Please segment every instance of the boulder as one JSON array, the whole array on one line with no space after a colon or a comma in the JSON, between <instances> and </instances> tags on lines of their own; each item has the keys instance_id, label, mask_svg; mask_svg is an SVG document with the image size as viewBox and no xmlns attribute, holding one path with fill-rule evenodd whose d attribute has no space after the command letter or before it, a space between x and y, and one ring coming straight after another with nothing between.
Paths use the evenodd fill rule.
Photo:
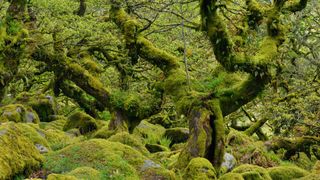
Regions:
<instances>
[{"instance_id":1,"label":"boulder","mask_svg":"<svg viewBox=\"0 0 320 180\"><path fill-rule=\"evenodd\" d=\"M221 168L225 168L227 172L231 171L235 166L236 165L236 161L235 157L231 154L229 153L225 153L224 156L224 160L222 164L221 163Z\"/></svg>"},{"instance_id":2,"label":"boulder","mask_svg":"<svg viewBox=\"0 0 320 180\"><path fill-rule=\"evenodd\" d=\"M268 168L268 172L273 180L282 180L295 179L300 178L306 176L311 173L307 171L298 167L292 166L280 166L276 167Z\"/></svg>"},{"instance_id":3,"label":"boulder","mask_svg":"<svg viewBox=\"0 0 320 180\"><path fill-rule=\"evenodd\" d=\"M264 180L272 180L268 172L265 168L255 165L247 164L243 164L239 166L231 171L233 173L237 173L241 174L244 179Z\"/></svg>"},{"instance_id":4,"label":"boulder","mask_svg":"<svg viewBox=\"0 0 320 180\"><path fill-rule=\"evenodd\" d=\"M132 134L130 134L126 132L121 132L123 133L118 133L114 135L107 139L110 141L115 142L119 142L123 144L127 145L140 152L144 155L148 155L149 153L147 149L143 144L141 139L138 137Z\"/></svg>"},{"instance_id":5,"label":"boulder","mask_svg":"<svg viewBox=\"0 0 320 180\"><path fill-rule=\"evenodd\" d=\"M216 179L216 172L214 168L210 162L207 159L198 157L199 158L194 158L190 161L188 165L184 171L183 179L187 180L188 179L192 180L196 179L207 180L212 179Z\"/></svg>"},{"instance_id":6,"label":"boulder","mask_svg":"<svg viewBox=\"0 0 320 180\"><path fill-rule=\"evenodd\" d=\"M39 117L42 122L48 122L53 120L53 118L52 118L56 113L57 110L55 101L54 100L53 96L49 95L39 94L34 94L26 92L22 92L24 93L21 93L17 96L16 101L17 103L26 104L32 107L37 113Z\"/></svg>"},{"instance_id":7,"label":"boulder","mask_svg":"<svg viewBox=\"0 0 320 180\"><path fill-rule=\"evenodd\" d=\"M169 151L170 150L166 147L158 144L146 144L145 146L150 153L153 153L165 151Z\"/></svg>"},{"instance_id":8,"label":"boulder","mask_svg":"<svg viewBox=\"0 0 320 180\"><path fill-rule=\"evenodd\" d=\"M155 179L153 178L162 179L173 179L174 175L171 171L167 170L160 165L154 165L157 164L131 147L123 144L102 139L92 139L86 141L73 144L66 147L58 151L49 153L47 156L44 167L54 173L60 173L71 172L76 169L84 166L96 169L104 179Z\"/></svg>"},{"instance_id":9,"label":"boulder","mask_svg":"<svg viewBox=\"0 0 320 180\"><path fill-rule=\"evenodd\" d=\"M166 130L165 128L160 125L156 125L149 123L148 122L143 120L144 121L141 121L139 125L134 129L133 134L135 134L145 139L149 138L147 137L151 137L157 141L161 139L161 138L164 134Z\"/></svg>"},{"instance_id":10,"label":"boulder","mask_svg":"<svg viewBox=\"0 0 320 180\"><path fill-rule=\"evenodd\" d=\"M81 134L85 134L92 131L96 130L98 126L97 125L96 120L87 114L83 112L79 111L80 112L77 112L68 117L68 119L64 126L63 130L65 131L76 128L77 130L78 128Z\"/></svg>"},{"instance_id":11,"label":"boulder","mask_svg":"<svg viewBox=\"0 0 320 180\"><path fill-rule=\"evenodd\" d=\"M44 159L34 144L28 137L24 136L20 128L18 128L16 124L12 122L2 123L0 127L0 143L1 141L0 148L0 179L11 179L15 175L19 173L27 173L25 174L31 173L32 170L39 168Z\"/></svg>"},{"instance_id":12,"label":"boulder","mask_svg":"<svg viewBox=\"0 0 320 180\"><path fill-rule=\"evenodd\" d=\"M11 121L15 122L32 123L39 123L40 121L38 116L36 112L31 108L27 106L25 106L21 104L11 104L0 108L0 122L6 122Z\"/></svg>"},{"instance_id":13,"label":"boulder","mask_svg":"<svg viewBox=\"0 0 320 180\"><path fill-rule=\"evenodd\" d=\"M105 179L99 171L93 168L89 167L79 167L68 173L68 175L76 177L78 179L85 179L92 180Z\"/></svg>"},{"instance_id":14,"label":"boulder","mask_svg":"<svg viewBox=\"0 0 320 180\"><path fill-rule=\"evenodd\" d=\"M182 143L186 142L188 140L189 136L189 129L187 128L171 128L166 130L164 136L165 136L173 141L172 142L171 144Z\"/></svg>"}]
</instances>

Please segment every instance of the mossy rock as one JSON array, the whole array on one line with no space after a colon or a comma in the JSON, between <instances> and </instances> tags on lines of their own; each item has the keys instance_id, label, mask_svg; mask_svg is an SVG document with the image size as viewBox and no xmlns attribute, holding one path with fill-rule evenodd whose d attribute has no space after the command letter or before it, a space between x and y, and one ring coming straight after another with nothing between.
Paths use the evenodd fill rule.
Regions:
<instances>
[{"instance_id":1,"label":"mossy rock","mask_svg":"<svg viewBox=\"0 0 320 180\"><path fill-rule=\"evenodd\" d=\"M130 134L126 132L121 132L123 133L118 133L114 135L107 139L110 141L115 142L119 142L123 144L127 145L140 152L144 155L149 155L147 148L145 148L140 138L132 134Z\"/></svg>"},{"instance_id":2,"label":"mossy rock","mask_svg":"<svg viewBox=\"0 0 320 180\"><path fill-rule=\"evenodd\" d=\"M310 173L309 172L305 170L298 167L292 166L280 166L276 167L268 168L268 170L267 170L269 174L273 180L283 180L299 178L306 176Z\"/></svg>"},{"instance_id":3,"label":"mossy rock","mask_svg":"<svg viewBox=\"0 0 320 180\"><path fill-rule=\"evenodd\" d=\"M65 131L75 128L79 129L79 130L81 134L85 134L92 131L96 130L98 126L97 125L96 120L87 114L83 112L79 111L80 112L77 112L68 117L68 119L63 129Z\"/></svg>"},{"instance_id":4,"label":"mossy rock","mask_svg":"<svg viewBox=\"0 0 320 180\"><path fill-rule=\"evenodd\" d=\"M25 106L21 104L11 104L0 108L0 122L6 122L11 121L15 122L32 123L39 123L40 121L38 116L36 112L32 110L32 108Z\"/></svg>"},{"instance_id":5,"label":"mossy rock","mask_svg":"<svg viewBox=\"0 0 320 180\"><path fill-rule=\"evenodd\" d=\"M232 129L227 136L227 143L228 147L227 147L226 151L232 154L236 159L239 164L252 164L267 168L270 167L278 166L281 162L280 158L275 154L272 152L268 152L263 142L259 141L255 142L253 138L248 136L242 132L237 131Z\"/></svg>"},{"instance_id":6,"label":"mossy rock","mask_svg":"<svg viewBox=\"0 0 320 180\"><path fill-rule=\"evenodd\" d=\"M36 169L39 168L44 159L43 157L37 149L34 144L29 138L24 136L20 128L17 128L17 124L11 122L1 124L0 129L0 144L1 142L0 151L0 179L8 179L12 178L15 174L25 173L27 174Z\"/></svg>"},{"instance_id":7,"label":"mossy rock","mask_svg":"<svg viewBox=\"0 0 320 180\"><path fill-rule=\"evenodd\" d=\"M187 128L181 128L177 127L179 128L174 128L166 129L164 136L165 136L170 139L172 140L172 144L181 143L183 143L187 141L189 137L189 129Z\"/></svg>"},{"instance_id":8,"label":"mossy rock","mask_svg":"<svg viewBox=\"0 0 320 180\"><path fill-rule=\"evenodd\" d=\"M102 127L95 132L92 136L93 138L97 138L106 139L110 138L111 136L116 134L116 132L112 130L111 129L110 131L108 126L104 126Z\"/></svg>"},{"instance_id":9,"label":"mossy rock","mask_svg":"<svg viewBox=\"0 0 320 180\"><path fill-rule=\"evenodd\" d=\"M244 180L243 176L239 173L228 173L226 174L225 174L218 179L220 180Z\"/></svg>"},{"instance_id":10,"label":"mossy rock","mask_svg":"<svg viewBox=\"0 0 320 180\"><path fill-rule=\"evenodd\" d=\"M45 132L39 128L40 127L36 124L24 123L16 123L15 125L16 129L19 129L25 137L29 138L31 142L33 142L36 147L43 153L45 153L51 150L50 146L46 138Z\"/></svg>"},{"instance_id":11,"label":"mossy rock","mask_svg":"<svg viewBox=\"0 0 320 180\"><path fill-rule=\"evenodd\" d=\"M317 174L313 173L311 174L310 174L301 178L296 179L298 180L319 180L320 178L320 174Z\"/></svg>"},{"instance_id":12,"label":"mossy rock","mask_svg":"<svg viewBox=\"0 0 320 180\"><path fill-rule=\"evenodd\" d=\"M50 129L63 130L63 128L67 121L67 118L60 118L60 119L49 122L44 125L44 129Z\"/></svg>"},{"instance_id":13,"label":"mossy rock","mask_svg":"<svg viewBox=\"0 0 320 180\"><path fill-rule=\"evenodd\" d=\"M69 135L65 132L60 130L54 129L48 129L44 131L46 140L48 141L49 145L52 150L58 150L63 148L70 144L75 143L81 141L81 138L74 138Z\"/></svg>"},{"instance_id":14,"label":"mossy rock","mask_svg":"<svg viewBox=\"0 0 320 180\"><path fill-rule=\"evenodd\" d=\"M84 166L98 170L102 179L138 179L145 176L146 174L150 175L151 174L160 178L171 173L160 165L154 163L150 163L150 159L144 156L139 152L129 146L123 144L102 139L92 139L82 142L73 144L58 151L49 153L46 157L46 161L44 167L54 173L58 173L69 172Z\"/></svg>"},{"instance_id":15,"label":"mossy rock","mask_svg":"<svg viewBox=\"0 0 320 180\"><path fill-rule=\"evenodd\" d=\"M184 148L185 148L186 144L187 143L177 143L179 144L174 144L171 146L171 150L173 151L180 150Z\"/></svg>"},{"instance_id":16,"label":"mossy rock","mask_svg":"<svg viewBox=\"0 0 320 180\"><path fill-rule=\"evenodd\" d=\"M210 162L207 159L198 157L199 158L193 158L189 163L187 167L184 171L183 179L198 180L216 179L216 172L214 168Z\"/></svg>"},{"instance_id":17,"label":"mossy rock","mask_svg":"<svg viewBox=\"0 0 320 180\"><path fill-rule=\"evenodd\" d=\"M41 121L46 122L52 121L54 119L52 118L56 113L56 104L54 100L53 96L41 94L35 94L24 92L17 96L16 101L19 103L26 104L32 107L37 113Z\"/></svg>"},{"instance_id":18,"label":"mossy rock","mask_svg":"<svg viewBox=\"0 0 320 180\"><path fill-rule=\"evenodd\" d=\"M165 151L170 151L170 149L164 146L157 144L146 144L145 146L150 153L153 153Z\"/></svg>"},{"instance_id":19,"label":"mossy rock","mask_svg":"<svg viewBox=\"0 0 320 180\"><path fill-rule=\"evenodd\" d=\"M160 152L154 153L151 154L151 158L154 159L162 164L169 169L175 168L175 165L178 159L179 155L179 151L164 151Z\"/></svg>"},{"instance_id":20,"label":"mossy rock","mask_svg":"<svg viewBox=\"0 0 320 180\"><path fill-rule=\"evenodd\" d=\"M268 173L268 171L266 169L256 165L247 164L243 164L232 170L232 173L240 173L243 177L243 178L247 180L248 179L252 179L257 180L261 179L262 180L270 180L272 179Z\"/></svg>"},{"instance_id":21,"label":"mossy rock","mask_svg":"<svg viewBox=\"0 0 320 180\"><path fill-rule=\"evenodd\" d=\"M104 177L101 177L101 173L97 170L93 168L89 167L81 167L77 168L67 174L73 176L79 179L97 180L101 179L102 178Z\"/></svg>"},{"instance_id":22,"label":"mossy rock","mask_svg":"<svg viewBox=\"0 0 320 180\"><path fill-rule=\"evenodd\" d=\"M47 179L48 180L79 180L74 176L60 174L50 174Z\"/></svg>"},{"instance_id":23,"label":"mossy rock","mask_svg":"<svg viewBox=\"0 0 320 180\"><path fill-rule=\"evenodd\" d=\"M156 136L155 138L160 140L161 138L164 134L166 130L165 128L160 125L155 125L148 122L144 120L142 121L141 121L139 125L134 129L133 134L135 134L143 138L147 138L152 136Z\"/></svg>"},{"instance_id":24,"label":"mossy rock","mask_svg":"<svg viewBox=\"0 0 320 180\"><path fill-rule=\"evenodd\" d=\"M320 160L316 161L316 162L312 170L312 172L317 173L315 174L320 174Z\"/></svg>"}]
</instances>

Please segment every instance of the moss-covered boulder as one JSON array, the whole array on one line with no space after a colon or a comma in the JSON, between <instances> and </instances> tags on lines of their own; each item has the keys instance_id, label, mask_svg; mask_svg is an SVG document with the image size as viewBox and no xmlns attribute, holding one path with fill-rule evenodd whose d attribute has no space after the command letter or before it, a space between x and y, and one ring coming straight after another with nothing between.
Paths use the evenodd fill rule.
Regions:
<instances>
[{"instance_id":1,"label":"moss-covered boulder","mask_svg":"<svg viewBox=\"0 0 320 180\"><path fill-rule=\"evenodd\" d=\"M201 180L216 179L216 172L213 166L212 165L207 159L198 157L200 158L194 158L190 161L188 165L184 171L183 179L197 180Z\"/></svg>"},{"instance_id":2,"label":"moss-covered boulder","mask_svg":"<svg viewBox=\"0 0 320 180\"><path fill-rule=\"evenodd\" d=\"M12 122L2 123L0 127L0 179L9 179L17 174L24 173L28 174L33 170L39 168L44 159L37 148L36 148L34 144L28 137L24 136L20 128L17 128L16 124Z\"/></svg>"},{"instance_id":3,"label":"moss-covered boulder","mask_svg":"<svg viewBox=\"0 0 320 180\"><path fill-rule=\"evenodd\" d=\"M161 179L173 179L174 175L172 172L165 169L160 165L152 161L148 158L144 156L139 152L129 146L123 144L102 139L92 139L90 140L73 144L58 151L49 153L46 157L46 161L44 167L54 173L70 172L76 169L84 166L96 169L100 172L100 176L104 177L104 179L137 179L141 178L152 179L152 177L157 177Z\"/></svg>"},{"instance_id":4,"label":"moss-covered boulder","mask_svg":"<svg viewBox=\"0 0 320 180\"><path fill-rule=\"evenodd\" d=\"M79 129L79 130L81 134L85 134L92 131L96 130L98 126L97 125L96 120L87 114L83 112L79 111L80 112L77 112L68 117L68 119L64 126L63 130L66 131L74 128Z\"/></svg>"},{"instance_id":5,"label":"moss-covered boulder","mask_svg":"<svg viewBox=\"0 0 320 180\"><path fill-rule=\"evenodd\" d=\"M119 142L123 144L127 145L140 152L144 155L148 155L149 153L147 149L145 148L141 139L135 135L127 133L128 132L121 132L123 133L118 133L114 135L107 139L110 141L115 142Z\"/></svg>"},{"instance_id":6,"label":"moss-covered boulder","mask_svg":"<svg viewBox=\"0 0 320 180\"><path fill-rule=\"evenodd\" d=\"M145 146L150 153L153 153L165 151L169 151L169 148L166 147L158 144L146 144Z\"/></svg>"},{"instance_id":7,"label":"moss-covered boulder","mask_svg":"<svg viewBox=\"0 0 320 180\"><path fill-rule=\"evenodd\" d=\"M116 134L116 132L112 130L111 129L110 131L108 126L104 126L102 127L95 132L94 133L92 136L93 138L97 138L106 139L110 138L111 136Z\"/></svg>"},{"instance_id":8,"label":"moss-covered boulder","mask_svg":"<svg viewBox=\"0 0 320 180\"><path fill-rule=\"evenodd\" d=\"M173 144L170 149L173 151L180 150L182 150L184 147L185 149L186 143L179 143L177 144Z\"/></svg>"},{"instance_id":9,"label":"moss-covered boulder","mask_svg":"<svg viewBox=\"0 0 320 180\"><path fill-rule=\"evenodd\" d=\"M305 170L298 167L292 166L280 166L276 167L268 168L268 172L272 179L275 180L284 180L300 178L308 175L309 173L309 172Z\"/></svg>"},{"instance_id":10,"label":"moss-covered boulder","mask_svg":"<svg viewBox=\"0 0 320 180\"><path fill-rule=\"evenodd\" d=\"M169 169L177 168L175 166L175 165L178 159L180 151L163 151L161 152L153 153L151 154L151 158L162 164Z\"/></svg>"},{"instance_id":11,"label":"moss-covered boulder","mask_svg":"<svg viewBox=\"0 0 320 180\"><path fill-rule=\"evenodd\" d=\"M263 180L272 180L268 172L265 168L257 166L258 165L244 164L232 170L232 173L238 173L242 175L244 179Z\"/></svg>"},{"instance_id":12,"label":"moss-covered boulder","mask_svg":"<svg viewBox=\"0 0 320 180\"><path fill-rule=\"evenodd\" d=\"M57 110L55 101L54 100L53 96L49 95L39 94L34 94L26 92L22 92L24 93L21 93L17 96L16 101L17 103L26 104L32 107L37 113L39 117L42 122L48 122L53 120L54 115L55 115Z\"/></svg>"},{"instance_id":13,"label":"moss-covered boulder","mask_svg":"<svg viewBox=\"0 0 320 180\"><path fill-rule=\"evenodd\" d=\"M68 175L58 174L50 174L47 179L48 180L79 180L74 176Z\"/></svg>"},{"instance_id":14,"label":"moss-covered boulder","mask_svg":"<svg viewBox=\"0 0 320 180\"><path fill-rule=\"evenodd\" d=\"M187 141L189 137L189 129L187 128L182 128L176 127L178 128L174 128L166 129L166 130L164 135L168 138L172 140L172 144L181 143L183 143Z\"/></svg>"},{"instance_id":15,"label":"moss-covered boulder","mask_svg":"<svg viewBox=\"0 0 320 180\"><path fill-rule=\"evenodd\" d=\"M143 120L144 121L141 121L139 125L134 129L133 134L135 134L145 139L152 137L154 139L158 139L159 141L164 134L166 130L165 128L160 125L155 125Z\"/></svg>"},{"instance_id":16,"label":"moss-covered boulder","mask_svg":"<svg viewBox=\"0 0 320 180\"><path fill-rule=\"evenodd\" d=\"M26 92L22 92L24 93L19 94L16 99L17 102L22 104L26 104L32 107L37 113L41 121L46 122L52 121L53 120L53 116L55 115L57 110L55 101L54 100L53 96L49 95L39 94L34 94Z\"/></svg>"},{"instance_id":17,"label":"moss-covered boulder","mask_svg":"<svg viewBox=\"0 0 320 180\"><path fill-rule=\"evenodd\" d=\"M77 168L67 174L73 176L79 179L98 180L101 179L105 178L103 177L102 177L100 172L97 170L93 168L89 167L81 167Z\"/></svg>"},{"instance_id":18,"label":"moss-covered boulder","mask_svg":"<svg viewBox=\"0 0 320 180\"><path fill-rule=\"evenodd\" d=\"M25 106L21 104L11 104L0 108L0 122L6 122L11 121L15 122L32 123L39 123L40 121L38 116L36 112L32 110L32 108Z\"/></svg>"},{"instance_id":19,"label":"moss-covered boulder","mask_svg":"<svg viewBox=\"0 0 320 180\"><path fill-rule=\"evenodd\" d=\"M225 174L218 179L220 180L244 180L243 176L239 173L228 173L226 174Z\"/></svg>"},{"instance_id":20,"label":"moss-covered boulder","mask_svg":"<svg viewBox=\"0 0 320 180\"><path fill-rule=\"evenodd\" d=\"M226 152L230 153L235 157L237 162L240 164L252 164L267 168L270 167L278 166L279 165L281 161L279 157L275 154L272 152L268 152L267 148L266 147L262 141L256 141L251 137L247 136L245 133L234 130L231 130L227 136L227 147Z\"/></svg>"},{"instance_id":21,"label":"moss-covered boulder","mask_svg":"<svg viewBox=\"0 0 320 180\"><path fill-rule=\"evenodd\" d=\"M313 173L320 174L320 160L316 161L316 162L312 170Z\"/></svg>"},{"instance_id":22,"label":"moss-covered boulder","mask_svg":"<svg viewBox=\"0 0 320 180\"><path fill-rule=\"evenodd\" d=\"M320 178L320 174L317 174L314 173L310 174L306 176L299 178L296 179L298 180L319 180Z\"/></svg>"},{"instance_id":23,"label":"moss-covered boulder","mask_svg":"<svg viewBox=\"0 0 320 180\"><path fill-rule=\"evenodd\" d=\"M59 118L55 120L50 122L46 122L44 125L44 129L52 129L63 130L63 128L67 121L67 118L63 117L64 116L59 116Z\"/></svg>"}]
</instances>

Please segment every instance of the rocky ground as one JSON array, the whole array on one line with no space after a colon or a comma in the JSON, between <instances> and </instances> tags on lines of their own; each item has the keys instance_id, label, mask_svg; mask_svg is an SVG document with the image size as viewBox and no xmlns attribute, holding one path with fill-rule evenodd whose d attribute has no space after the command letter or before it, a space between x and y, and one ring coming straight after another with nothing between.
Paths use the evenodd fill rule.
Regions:
<instances>
[{"instance_id":1,"label":"rocky ground","mask_svg":"<svg viewBox=\"0 0 320 180\"><path fill-rule=\"evenodd\" d=\"M313 157L309 159L302 153L291 161L281 161L281 151L276 153L268 151L264 143L258 141L253 137L249 137L240 132L233 130L229 130L227 142L227 152L224 157L225 160L220 171L218 173L209 161L203 158L194 158L182 169L176 169L175 164L181 150L184 146L189 134L188 129L182 127L170 128L165 128L160 125L152 124L146 120L142 121L131 134L124 132L116 133L108 130L108 121L97 120L81 111L74 112L67 117L54 115L54 106L50 97L42 96L35 100L31 97L19 99L15 104L11 104L0 108L0 179L47 179L51 180L96 179L192 179L223 179L227 180L238 179L251 179L255 180L264 179L282 180L293 179L320 179L320 162Z\"/></svg>"}]
</instances>

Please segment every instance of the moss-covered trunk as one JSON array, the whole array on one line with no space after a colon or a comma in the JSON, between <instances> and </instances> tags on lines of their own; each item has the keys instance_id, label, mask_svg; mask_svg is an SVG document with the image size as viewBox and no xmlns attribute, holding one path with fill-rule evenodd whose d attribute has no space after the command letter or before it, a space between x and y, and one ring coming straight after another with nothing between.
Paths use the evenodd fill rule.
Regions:
<instances>
[{"instance_id":1,"label":"moss-covered trunk","mask_svg":"<svg viewBox=\"0 0 320 180\"><path fill-rule=\"evenodd\" d=\"M24 52L25 44L25 39L28 33L26 29L24 29L23 25L23 21L25 18L25 14L26 10L27 0L12 0L7 10L5 19L0 19L0 103L5 93L5 88L12 80L17 73L19 64Z\"/></svg>"}]
</instances>

